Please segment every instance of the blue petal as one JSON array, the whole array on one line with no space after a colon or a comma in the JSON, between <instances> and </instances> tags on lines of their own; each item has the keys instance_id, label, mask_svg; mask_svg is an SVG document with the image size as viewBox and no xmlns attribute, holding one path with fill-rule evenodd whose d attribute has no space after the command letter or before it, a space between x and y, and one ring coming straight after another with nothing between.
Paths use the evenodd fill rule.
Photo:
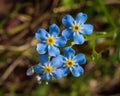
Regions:
<instances>
[{"instance_id":1,"label":"blue petal","mask_svg":"<svg viewBox=\"0 0 120 96\"><path fill-rule=\"evenodd\" d=\"M76 22L80 24L84 24L86 22L87 18L87 14L82 13L78 13L76 17Z\"/></svg>"},{"instance_id":2,"label":"blue petal","mask_svg":"<svg viewBox=\"0 0 120 96\"><path fill-rule=\"evenodd\" d=\"M73 37L73 33L71 29L66 29L62 31L62 36L63 36L68 40L69 40Z\"/></svg>"},{"instance_id":3,"label":"blue petal","mask_svg":"<svg viewBox=\"0 0 120 96\"><path fill-rule=\"evenodd\" d=\"M43 41L41 40L45 40L45 38L46 38L48 34L46 30L41 28L42 29L38 29L38 30L35 34L35 36L37 39Z\"/></svg>"},{"instance_id":4,"label":"blue petal","mask_svg":"<svg viewBox=\"0 0 120 96\"><path fill-rule=\"evenodd\" d=\"M71 27L73 24L74 20L72 16L71 15L67 15L63 17L62 20L63 25L68 26L66 27Z\"/></svg>"},{"instance_id":5,"label":"blue petal","mask_svg":"<svg viewBox=\"0 0 120 96\"><path fill-rule=\"evenodd\" d=\"M75 54L75 52L72 48L68 47L67 46L64 50L64 53L65 57L69 58L73 59L72 58Z\"/></svg>"},{"instance_id":6,"label":"blue petal","mask_svg":"<svg viewBox=\"0 0 120 96\"><path fill-rule=\"evenodd\" d=\"M39 54L43 54L46 53L47 49L47 45L42 43L38 43L40 44L37 44L37 48L36 49Z\"/></svg>"},{"instance_id":7,"label":"blue petal","mask_svg":"<svg viewBox=\"0 0 120 96\"><path fill-rule=\"evenodd\" d=\"M63 72L63 76L67 76L68 75L70 71L68 67L62 67L61 69Z\"/></svg>"},{"instance_id":8,"label":"blue petal","mask_svg":"<svg viewBox=\"0 0 120 96\"><path fill-rule=\"evenodd\" d=\"M55 24L53 24L49 27L50 33L50 35L54 36L58 36L58 35L60 31L59 27Z\"/></svg>"},{"instance_id":9,"label":"blue petal","mask_svg":"<svg viewBox=\"0 0 120 96\"><path fill-rule=\"evenodd\" d=\"M62 66L64 61L64 57L61 55L56 56L58 57L53 58L51 62L52 66L58 68Z\"/></svg>"},{"instance_id":10,"label":"blue petal","mask_svg":"<svg viewBox=\"0 0 120 96\"><path fill-rule=\"evenodd\" d=\"M43 63L41 64L46 63L47 63L49 59L48 60L48 56L44 55L41 55L39 58L40 63Z\"/></svg>"},{"instance_id":11,"label":"blue petal","mask_svg":"<svg viewBox=\"0 0 120 96\"><path fill-rule=\"evenodd\" d=\"M56 56L60 54L60 52L58 48L54 46L48 46L48 52L50 56Z\"/></svg>"},{"instance_id":12,"label":"blue petal","mask_svg":"<svg viewBox=\"0 0 120 96\"><path fill-rule=\"evenodd\" d=\"M70 69L73 76L78 77L82 74L84 73L84 69L78 65L75 66Z\"/></svg>"},{"instance_id":13,"label":"blue petal","mask_svg":"<svg viewBox=\"0 0 120 96\"><path fill-rule=\"evenodd\" d=\"M79 64L85 64L86 63L86 59L85 55L80 53L81 54L77 54L74 58L74 61Z\"/></svg>"},{"instance_id":14,"label":"blue petal","mask_svg":"<svg viewBox=\"0 0 120 96\"><path fill-rule=\"evenodd\" d=\"M63 76L63 70L59 69L57 69L53 74L53 76L57 79L61 79Z\"/></svg>"},{"instance_id":15,"label":"blue petal","mask_svg":"<svg viewBox=\"0 0 120 96\"><path fill-rule=\"evenodd\" d=\"M49 81L53 78L52 77L50 74L43 73L42 76L42 80Z\"/></svg>"},{"instance_id":16,"label":"blue petal","mask_svg":"<svg viewBox=\"0 0 120 96\"><path fill-rule=\"evenodd\" d=\"M66 38L63 36L56 38L56 44L54 45L61 47L63 47L66 43Z\"/></svg>"},{"instance_id":17,"label":"blue petal","mask_svg":"<svg viewBox=\"0 0 120 96\"><path fill-rule=\"evenodd\" d=\"M82 30L81 30L83 34L87 34L88 35L92 34L93 30L93 26L90 24L85 24L83 25L82 26Z\"/></svg>"},{"instance_id":18,"label":"blue petal","mask_svg":"<svg viewBox=\"0 0 120 96\"><path fill-rule=\"evenodd\" d=\"M74 39L74 43L77 44L83 44L84 42L84 38L82 34L78 33L74 33L73 35Z\"/></svg>"},{"instance_id":19,"label":"blue petal","mask_svg":"<svg viewBox=\"0 0 120 96\"><path fill-rule=\"evenodd\" d=\"M43 72L43 68L39 65L34 65L33 68L35 73L39 73L38 74Z\"/></svg>"}]
</instances>

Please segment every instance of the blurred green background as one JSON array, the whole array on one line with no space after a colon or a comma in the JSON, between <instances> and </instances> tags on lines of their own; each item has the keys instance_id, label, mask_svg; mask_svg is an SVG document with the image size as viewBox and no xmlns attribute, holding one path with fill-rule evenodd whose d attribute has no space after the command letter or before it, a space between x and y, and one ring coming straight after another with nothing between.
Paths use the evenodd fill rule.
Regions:
<instances>
[{"instance_id":1,"label":"blurred green background","mask_svg":"<svg viewBox=\"0 0 120 96\"><path fill-rule=\"evenodd\" d=\"M120 96L120 0L0 0L0 96ZM86 54L87 59L87 63L83 66L85 70L84 74L78 78L74 78L74 77L70 75L60 80L55 80L51 81L48 85L44 82L39 85L36 80L35 75L30 77L26 75L26 70L31 66L38 63L38 55L36 51L36 45L38 42L35 37L35 33L38 28L44 28L47 30L51 24L55 23L63 30L65 27L62 25L61 18L67 14L71 14L74 18L79 11L85 13L88 15L88 19L86 23L91 23L94 27L94 31L92 35L86 36L86 40L85 44L81 45L74 45L73 47L76 51L76 53L82 52L82 53Z\"/></svg>"}]
</instances>

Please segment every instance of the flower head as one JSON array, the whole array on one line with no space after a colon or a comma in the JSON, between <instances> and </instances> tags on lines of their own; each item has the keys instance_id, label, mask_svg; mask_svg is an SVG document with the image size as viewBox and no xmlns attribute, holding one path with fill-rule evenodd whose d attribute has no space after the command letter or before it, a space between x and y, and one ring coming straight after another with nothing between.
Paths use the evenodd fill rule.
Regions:
<instances>
[{"instance_id":1,"label":"flower head","mask_svg":"<svg viewBox=\"0 0 120 96\"><path fill-rule=\"evenodd\" d=\"M71 15L67 15L63 17L62 21L63 25L64 25L69 28L66 28L68 29L63 30L62 35L66 37L68 40L72 38L73 37L75 44L83 44L84 43L84 39L83 34L87 34L88 35L92 34L93 30L93 26L90 24L84 24L87 19L87 15L83 13L78 13L75 20L73 18Z\"/></svg>"},{"instance_id":2,"label":"flower head","mask_svg":"<svg viewBox=\"0 0 120 96\"><path fill-rule=\"evenodd\" d=\"M61 69L60 68L61 64L58 65L55 61L57 60L54 58L53 58L51 62L49 61L47 56L45 55L44 55L40 57L40 62L42 63L38 65L34 65L33 68L35 73L40 74L41 74L42 81L43 80L48 81L52 80L52 76L53 77L57 79L61 79L63 75L63 73Z\"/></svg>"},{"instance_id":3,"label":"flower head","mask_svg":"<svg viewBox=\"0 0 120 96\"><path fill-rule=\"evenodd\" d=\"M73 49L69 47L68 47L64 49L64 55L66 56L62 56L60 55L56 57L59 61L60 63L64 63L63 64L61 68L62 71L63 69L64 75L65 76L66 76L70 73L68 72L71 72L73 76L78 77L82 74L83 74L84 71L83 68L79 65L84 64L85 64L86 60L85 55L81 53L76 55L75 57L75 53Z\"/></svg>"},{"instance_id":4,"label":"flower head","mask_svg":"<svg viewBox=\"0 0 120 96\"><path fill-rule=\"evenodd\" d=\"M52 24L49 29L50 32L48 33L49 32L45 32L47 31L43 29L39 29L36 33L35 35L38 40L40 40L40 42L41 43L37 44L37 49L36 49L39 54L45 54L48 50L48 54L51 56L56 56L60 54L60 52L58 48L56 47L62 47L66 44L66 40L64 36L58 37L59 32L60 32L59 28L56 24Z\"/></svg>"}]
</instances>

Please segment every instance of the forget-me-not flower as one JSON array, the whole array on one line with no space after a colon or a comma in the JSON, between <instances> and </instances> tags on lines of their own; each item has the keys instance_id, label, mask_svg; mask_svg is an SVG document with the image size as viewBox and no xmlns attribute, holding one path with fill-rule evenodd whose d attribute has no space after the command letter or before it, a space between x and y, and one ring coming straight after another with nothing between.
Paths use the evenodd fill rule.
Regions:
<instances>
[{"instance_id":1,"label":"forget-me-not flower","mask_svg":"<svg viewBox=\"0 0 120 96\"><path fill-rule=\"evenodd\" d=\"M40 40L40 42L41 43L37 44L37 49L36 49L39 54L45 54L48 50L48 54L51 56L56 56L60 54L60 52L58 48L58 47L62 47L66 44L66 40L64 36L58 37L58 35L60 31L59 27L55 24L52 24L49 28L49 34L46 30L42 29L42 28L37 31L35 35L38 40Z\"/></svg>"},{"instance_id":2,"label":"forget-me-not flower","mask_svg":"<svg viewBox=\"0 0 120 96\"><path fill-rule=\"evenodd\" d=\"M73 39L76 45L77 44L83 44L84 43L84 39L83 34L87 34L88 35L92 34L93 30L93 26L90 24L83 24L85 23L87 19L87 15L83 13L78 13L75 20L73 18L71 15L67 15L62 18L62 21L63 25L64 25L69 28L66 28L68 29L63 30L62 35L66 37L68 40L72 38L73 36Z\"/></svg>"},{"instance_id":3,"label":"forget-me-not flower","mask_svg":"<svg viewBox=\"0 0 120 96\"><path fill-rule=\"evenodd\" d=\"M80 65L85 64L86 63L86 59L84 54L81 53L76 55L75 57L75 52L72 48L68 47L64 49L64 56L60 55L56 57L56 58L60 61L58 62L63 64L61 68L61 71L62 69L64 73L63 76L66 76L71 72L73 76L78 77L82 74L83 74L84 70L83 69Z\"/></svg>"},{"instance_id":4,"label":"forget-me-not flower","mask_svg":"<svg viewBox=\"0 0 120 96\"><path fill-rule=\"evenodd\" d=\"M58 62L56 58L53 58L50 62L47 56L46 55L42 55L40 58L40 63L42 64L35 65L33 66L34 72L41 75L41 79L47 81L48 81L52 80L52 76L53 77L57 79L61 79L63 76L63 72L60 68L61 65L62 67L62 62L61 64L59 63Z\"/></svg>"}]
</instances>

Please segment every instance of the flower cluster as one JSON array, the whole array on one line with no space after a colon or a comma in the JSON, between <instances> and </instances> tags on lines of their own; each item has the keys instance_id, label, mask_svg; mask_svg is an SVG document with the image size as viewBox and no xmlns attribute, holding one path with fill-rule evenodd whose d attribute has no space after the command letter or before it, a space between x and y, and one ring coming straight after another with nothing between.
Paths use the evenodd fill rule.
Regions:
<instances>
[{"instance_id":1,"label":"flower cluster","mask_svg":"<svg viewBox=\"0 0 120 96\"><path fill-rule=\"evenodd\" d=\"M49 32L42 28L38 29L38 30L35 35L35 37L41 42L37 44L37 48L36 49L38 53L39 55L40 53L39 62L41 63L33 65L32 67L27 70L27 75L31 75L34 73L38 74L36 77L39 83L41 83L41 80L47 81L47 82L52 80L52 78L59 79L66 76L71 73L74 77L78 77L84 73L84 69L81 66L81 65L86 63L86 58L84 54L80 53L75 55L75 51L76 50L72 49L72 45L68 46L66 46L68 41L74 42L74 44L80 45L84 43L85 42L84 37L85 34L88 35L92 34L93 30L93 26L90 24L83 24L85 23L87 19L87 15L83 13L78 13L75 20L73 18L71 15L67 15L62 18L62 22L65 27L66 25L66 29L63 30L61 36L59 36L60 31L59 27L55 24L52 24L49 28ZM60 50L60 47L64 47L62 48ZM63 55L60 53L64 53ZM62 51L64 52L61 52Z\"/></svg>"}]
</instances>

